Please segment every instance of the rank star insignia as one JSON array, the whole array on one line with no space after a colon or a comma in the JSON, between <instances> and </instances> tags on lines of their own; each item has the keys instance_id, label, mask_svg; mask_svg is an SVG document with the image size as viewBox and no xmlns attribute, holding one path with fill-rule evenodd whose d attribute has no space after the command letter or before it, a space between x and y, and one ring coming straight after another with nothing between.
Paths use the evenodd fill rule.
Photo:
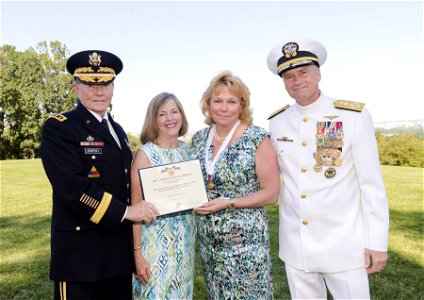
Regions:
<instances>
[{"instance_id":1,"label":"rank star insignia","mask_svg":"<svg viewBox=\"0 0 424 300\"><path fill-rule=\"evenodd\" d=\"M339 117L339 116L330 115L328 116L324 116L324 118L332 120Z\"/></svg>"}]
</instances>

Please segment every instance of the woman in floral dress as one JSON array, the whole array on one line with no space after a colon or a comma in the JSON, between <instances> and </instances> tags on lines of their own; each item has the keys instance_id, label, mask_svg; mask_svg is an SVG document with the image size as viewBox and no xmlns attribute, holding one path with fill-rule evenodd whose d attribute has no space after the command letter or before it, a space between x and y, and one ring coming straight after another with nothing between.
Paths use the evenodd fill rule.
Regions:
<instances>
[{"instance_id":1,"label":"woman in floral dress","mask_svg":"<svg viewBox=\"0 0 424 300\"><path fill-rule=\"evenodd\" d=\"M193 291L194 263L195 249L195 227L192 211L186 211L160 217L154 222L150 224L137 224L133 225L134 233L134 255L136 267L136 272L133 279L133 299L191 299ZM167 93L162 93L154 97L149 105L146 115L145 123L140 137L143 145L136 155L132 167L132 194L131 198L133 204L142 201L141 187L138 173L138 169L178 162L191 159L188 146L177 139L187 132L188 124L181 104L174 95Z\"/></svg>"},{"instance_id":2,"label":"woman in floral dress","mask_svg":"<svg viewBox=\"0 0 424 300\"><path fill-rule=\"evenodd\" d=\"M196 221L200 251L208 291L209 299L272 299L273 291L269 240L268 217L264 206L275 204L278 199L280 184L277 159L269 138L269 134L262 128L252 125L252 114L250 108L250 92L243 82L229 72L223 72L214 78L202 98L202 111L209 127L199 131L193 136L192 156L200 160L210 202L194 210L198 213Z\"/></svg>"}]
</instances>

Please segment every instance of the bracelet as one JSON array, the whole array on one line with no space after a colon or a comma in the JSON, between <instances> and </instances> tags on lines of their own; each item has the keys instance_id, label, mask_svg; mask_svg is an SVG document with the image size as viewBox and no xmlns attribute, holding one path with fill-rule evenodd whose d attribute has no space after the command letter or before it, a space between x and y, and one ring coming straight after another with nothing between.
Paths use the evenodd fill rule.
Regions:
<instances>
[{"instance_id":1,"label":"bracelet","mask_svg":"<svg viewBox=\"0 0 424 300\"><path fill-rule=\"evenodd\" d=\"M235 201L236 200L232 199L230 201L230 209L235 209Z\"/></svg>"},{"instance_id":2,"label":"bracelet","mask_svg":"<svg viewBox=\"0 0 424 300\"><path fill-rule=\"evenodd\" d=\"M141 249L142 245L140 244L139 246L134 248L134 251L140 249Z\"/></svg>"}]
</instances>

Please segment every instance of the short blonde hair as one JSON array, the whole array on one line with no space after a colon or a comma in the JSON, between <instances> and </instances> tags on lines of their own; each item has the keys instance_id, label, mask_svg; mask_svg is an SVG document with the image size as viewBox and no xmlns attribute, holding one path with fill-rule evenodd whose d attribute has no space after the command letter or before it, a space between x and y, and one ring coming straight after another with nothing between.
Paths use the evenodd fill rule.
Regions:
<instances>
[{"instance_id":1,"label":"short blonde hair","mask_svg":"<svg viewBox=\"0 0 424 300\"><path fill-rule=\"evenodd\" d=\"M240 120L244 123L248 125L252 124L253 120L252 113L250 106L250 92L248 88L241 79L235 76L229 71L223 71L217 75L211 80L210 84L206 90L203 94L200 103L202 112L205 117L205 123L208 125L212 125L214 122L209 113L210 105L211 98L219 91L219 89L225 86L237 97L239 98L242 106L242 112L240 116Z\"/></svg>"},{"instance_id":2,"label":"short blonde hair","mask_svg":"<svg viewBox=\"0 0 424 300\"><path fill-rule=\"evenodd\" d=\"M144 144L148 142L154 142L157 138L159 134L159 129L157 123L157 118L159 110L167 101L171 100L175 101L178 108L181 114L182 118L182 125L179 131L178 137L182 136L186 134L188 130L188 122L182 105L176 96L172 93L162 92L154 97L150 102L146 112L146 115L143 127L140 136L140 141Z\"/></svg>"}]
</instances>

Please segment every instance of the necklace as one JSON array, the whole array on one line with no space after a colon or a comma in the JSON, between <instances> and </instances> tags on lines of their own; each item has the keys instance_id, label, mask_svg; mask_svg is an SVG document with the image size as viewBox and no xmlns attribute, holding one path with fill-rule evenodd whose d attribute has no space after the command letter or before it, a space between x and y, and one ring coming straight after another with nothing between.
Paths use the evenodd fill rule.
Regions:
<instances>
[{"instance_id":1,"label":"necklace","mask_svg":"<svg viewBox=\"0 0 424 300\"><path fill-rule=\"evenodd\" d=\"M216 127L213 134L213 135L216 140L222 144L228 135L224 137L220 137L217 133Z\"/></svg>"},{"instance_id":2,"label":"necklace","mask_svg":"<svg viewBox=\"0 0 424 300\"><path fill-rule=\"evenodd\" d=\"M210 129L204 151L205 165L207 176L208 181L207 186L209 190L215 190L215 185L213 182L213 174L216 163L222 153L229 143L232 138L234 133L240 124L240 120L237 120L233 127L222 143L222 145L218 151L213 161L209 155L209 150L212 144L212 139L217 137L215 133L216 129L215 125Z\"/></svg>"}]
</instances>

